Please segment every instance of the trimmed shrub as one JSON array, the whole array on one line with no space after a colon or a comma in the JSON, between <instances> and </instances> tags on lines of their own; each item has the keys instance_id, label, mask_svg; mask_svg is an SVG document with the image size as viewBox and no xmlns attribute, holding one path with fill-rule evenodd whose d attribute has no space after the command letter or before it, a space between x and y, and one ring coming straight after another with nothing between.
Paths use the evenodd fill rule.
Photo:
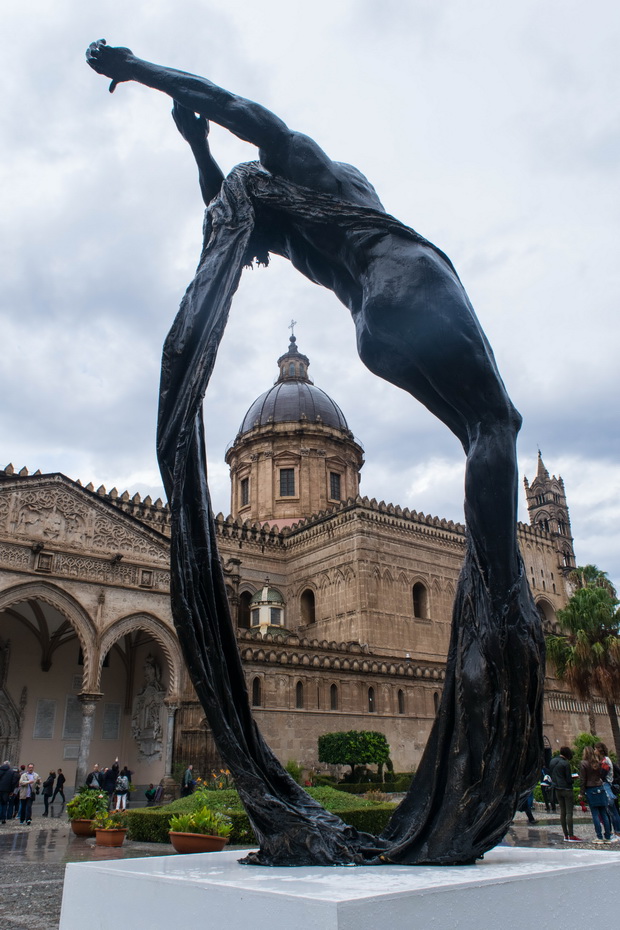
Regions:
<instances>
[{"instance_id":1,"label":"trimmed shrub","mask_svg":"<svg viewBox=\"0 0 620 930\"><path fill-rule=\"evenodd\" d=\"M164 807L135 809L127 812L128 832L129 839L144 842L168 843L169 821L175 814L191 812L207 805L211 810L224 812L231 819L232 827L229 842L234 845L253 845L257 842L247 816L235 788L218 791L198 790L188 797L179 799ZM381 833L395 806L351 795L334 787L325 786L308 789L308 794L330 811L336 814L345 822L363 832ZM347 786L354 789L365 786Z\"/></svg>"},{"instance_id":2,"label":"trimmed shrub","mask_svg":"<svg viewBox=\"0 0 620 930\"><path fill-rule=\"evenodd\" d=\"M373 807L345 812L340 812L339 816L348 824L354 827L359 831L374 834L379 834L383 831L395 809L393 805L386 804L378 805L375 804Z\"/></svg>"}]
</instances>

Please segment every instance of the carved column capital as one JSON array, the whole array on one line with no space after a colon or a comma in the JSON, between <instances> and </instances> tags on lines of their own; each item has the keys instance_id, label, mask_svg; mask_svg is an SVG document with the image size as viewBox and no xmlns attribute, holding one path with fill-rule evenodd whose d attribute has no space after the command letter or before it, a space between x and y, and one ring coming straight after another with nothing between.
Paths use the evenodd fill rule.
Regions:
<instances>
[{"instance_id":1,"label":"carved column capital","mask_svg":"<svg viewBox=\"0 0 620 930\"><path fill-rule=\"evenodd\" d=\"M83 714L93 714L98 703L103 696L103 693L95 692L83 692L78 695L78 700L83 704Z\"/></svg>"}]
</instances>

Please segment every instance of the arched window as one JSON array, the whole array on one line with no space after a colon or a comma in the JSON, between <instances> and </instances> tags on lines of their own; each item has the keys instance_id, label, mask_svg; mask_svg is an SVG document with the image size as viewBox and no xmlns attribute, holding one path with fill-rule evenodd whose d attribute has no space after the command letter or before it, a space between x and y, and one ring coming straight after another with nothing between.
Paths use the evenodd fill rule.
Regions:
<instances>
[{"instance_id":1,"label":"arched window","mask_svg":"<svg viewBox=\"0 0 620 930\"><path fill-rule=\"evenodd\" d=\"M544 633L554 633L557 619L555 612L552 606L548 601L541 599L536 604L537 609L542 621Z\"/></svg>"},{"instance_id":2,"label":"arched window","mask_svg":"<svg viewBox=\"0 0 620 930\"><path fill-rule=\"evenodd\" d=\"M296 708L301 710L304 706L304 687L302 682L298 681L296 685Z\"/></svg>"},{"instance_id":3,"label":"arched window","mask_svg":"<svg viewBox=\"0 0 620 930\"><path fill-rule=\"evenodd\" d=\"M289 376L294 376L295 374L295 367L294 363L290 363L289 366Z\"/></svg>"},{"instance_id":4,"label":"arched window","mask_svg":"<svg viewBox=\"0 0 620 930\"><path fill-rule=\"evenodd\" d=\"M434 710L435 714L437 714L439 709L440 699L440 697L439 692L434 692L433 698L434 704Z\"/></svg>"},{"instance_id":5,"label":"arched window","mask_svg":"<svg viewBox=\"0 0 620 930\"><path fill-rule=\"evenodd\" d=\"M412 591L413 603L413 615L417 618L428 619L429 614L428 609L428 592L426 586L421 582L417 582L413 587Z\"/></svg>"},{"instance_id":6,"label":"arched window","mask_svg":"<svg viewBox=\"0 0 620 930\"><path fill-rule=\"evenodd\" d=\"M403 690L399 689L397 694L398 704L398 714L405 714L405 695Z\"/></svg>"},{"instance_id":7,"label":"arched window","mask_svg":"<svg viewBox=\"0 0 620 930\"><path fill-rule=\"evenodd\" d=\"M305 625L313 624L315 621L315 597L314 592L310 589L305 589L302 593L300 598L301 614L302 623Z\"/></svg>"},{"instance_id":8,"label":"arched window","mask_svg":"<svg viewBox=\"0 0 620 930\"><path fill-rule=\"evenodd\" d=\"M237 620L238 628L243 629L250 629L250 604L252 596L250 592L245 591L240 594L237 612Z\"/></svg>"},{"instance_id":9,"label":"arched window","mask_svg":"<svg viewBox=\"0 0 620 930\"><path fill-rule=\"evenodd\" d=\"M368 688L368 712L371 713L377 712L376 711L375 692L372 686Z\"/></svg>"},{"instance_id":10,"label":"arched window","mask_svg":"<svg viewBox=\"0 0 620 930\"><path fill-rule=\"evenodd\" d=\"M330 688L330 709L334 711L338 709L338 688L336 684L332 684Z\"/></svg>"},{"instance_id":11,"label":"arched window","mask_svg":"<svg viewBox=\"0 0 620 930\"><path fill-rule=\"evenodd\" d=\"M252 706L258 707L262 705L261 682L260 678L255 677L252 682Z\"/></svg>"}]
</instances>

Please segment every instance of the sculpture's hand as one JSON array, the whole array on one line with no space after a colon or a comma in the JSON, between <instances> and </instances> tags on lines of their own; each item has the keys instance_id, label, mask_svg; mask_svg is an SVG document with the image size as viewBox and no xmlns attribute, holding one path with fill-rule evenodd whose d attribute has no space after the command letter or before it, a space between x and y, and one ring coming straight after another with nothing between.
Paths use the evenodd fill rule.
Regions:
<instances>
[{"instance_id":1,"label":"sculpture's hand","mask_svg":"<svg viewBox=\"0 0 620 930\"><path fill-rule=\"evenodd\" d=\"M86 59L89 66L98 73L102 74L113 79L108 90L113 93L118 83L132 79L131 65L135 59L130 49L122 47L109 47L104 38L90 44L86 52Z\"/></svg>"},{"instance_id":2,"label":"sculpture's hand","mask_svg":"<svg viewBox=\"0 0 620 930\"><path fill-rule=\"evenodd\" d=\"M176 127L184 139L192 146L196 144L203 144L209 133L209 121L204 117L196 114L188 108L174 100L172 114Z\"/></svg>"}]
</instances>

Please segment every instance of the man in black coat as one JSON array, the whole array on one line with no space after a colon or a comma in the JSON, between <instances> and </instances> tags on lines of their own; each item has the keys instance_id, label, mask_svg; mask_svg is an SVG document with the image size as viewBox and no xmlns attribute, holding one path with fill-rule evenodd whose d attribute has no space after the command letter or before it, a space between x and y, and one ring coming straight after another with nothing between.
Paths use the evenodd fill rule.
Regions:
<instances>
[{"instance_id":1,"label":"man in black coat","mask_svg":"<svg viewBox=\"0 0 620 930\"><path fill-rule=\"evenodd\" d=\"M52 797L51 802L53 804L57 795L60 794L63 805L65 802L64 786L66 779L60 767L57 771L57 775L56 784Z\"/></svg>"},{"instance_id":2,"label":"man in black coat","mask_svg":"<svg viewBox=\"0 0 620 930\"><path fill-rule=\"evenodd\" d=\"M0 820L3 824L6 823L6 817L8 801L11 794L17 785L19 778L18 771L11 766L7 759L0 767Z\"/></svg>"},{"instance_id":3,"label":"man in black coat","mask_svg":"<svg viewBox=\"0 0 620 930\"><path fill-rule=\"evenodd\" d=\"M560 816L565 842L583 842L580 838L576 837L573 832L573 812L574 800L572 771L570 762L574 754L569 747L564 746L560 748L559 755L552 758L548 768L552 783L556 793L560 810Z\"/></svg>"}]
</instances>

